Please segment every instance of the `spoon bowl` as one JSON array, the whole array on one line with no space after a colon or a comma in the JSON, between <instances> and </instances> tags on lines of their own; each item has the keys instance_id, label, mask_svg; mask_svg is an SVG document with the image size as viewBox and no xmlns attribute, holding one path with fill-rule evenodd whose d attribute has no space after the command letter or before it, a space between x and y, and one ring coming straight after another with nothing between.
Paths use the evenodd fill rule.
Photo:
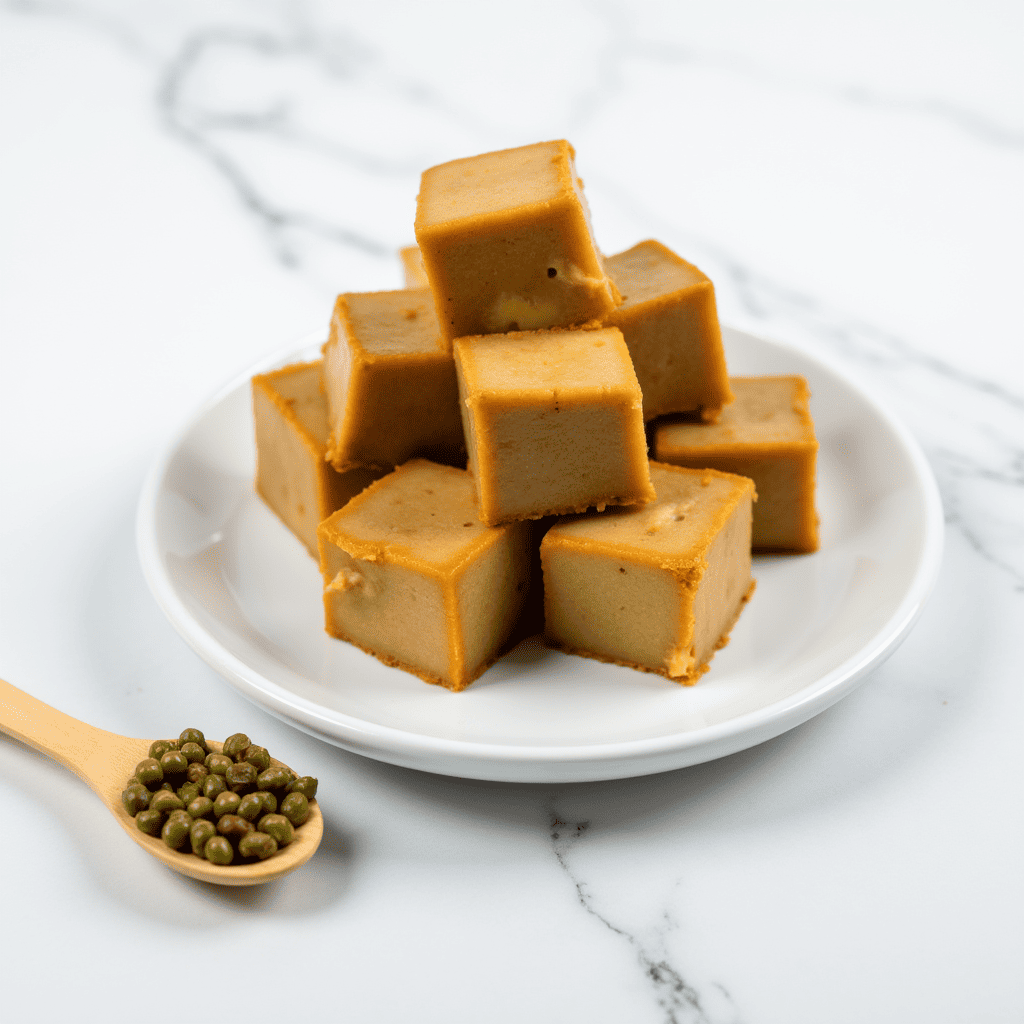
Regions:
<instances>
[{"instance_id":1,"label":"spoon bowl","mask_svg":"<svg viewBox=\"0 0 1024 1024\"><path fill-rule=\"evenodd\" d=\"M323 833L323 818L318 804L311 801L309 816L304 824L295 830L295 839L266 860L220 866L189 853L172 850L160 839L141 832L122 804L121 795L138 762L148 756L151 740L126 737L88 725L49 706L0 679L0 731L52 758L78 775L100 798L127 834L149 853L174 870L195 879L220 885L239 886L260 884L282 877L307 862L320 844ZM206 741L211 750L221 751L222 744ZM280 766L282 762L272 759L274 765Z\"/></svg>"}]
</instances>

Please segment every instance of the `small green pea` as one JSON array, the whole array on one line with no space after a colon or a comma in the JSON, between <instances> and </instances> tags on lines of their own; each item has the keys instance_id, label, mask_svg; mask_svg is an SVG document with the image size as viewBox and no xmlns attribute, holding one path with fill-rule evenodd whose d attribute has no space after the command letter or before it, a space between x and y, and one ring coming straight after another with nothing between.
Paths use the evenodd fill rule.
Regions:
<instances>
[{"instance_id":1,"label":"small green pea","mask_svg":"<svg viewBox=\"0 0 1024 1024\"><path fill-rule=\"evenodd\" d=\"M234 763L232 758L220 753L210 753L205 760L205 764L211 774L223 776L230 765Z\"/></svg>"},{"instance_id":2,"label":"small green pea","mask_svg":"<svg viewBox=\"0 0 1024 1024\"><path fill-rule=\"evenodd\" d=\"M259 832L252 832L239 839L239 853L246 857L255 857L261 860L265 860L277 852L278 846L273 837L268 834Z\"/></svg>"},{"instance_id":3,"label":"small green pea","mask_svg":"<svg viewBox=\"0 0 1024 1024\"><path fill-rule=\"evenodd\" d=\"M158 760L163 754L172 749L168 741L164 740L156 740L151 745L149 749L149 757Z\"/></svg>"},{"instance_id":4,"label":"small green pea","mask_svg":"<svg viewBox=\"0 0 1024 1024\"><path fill-rule=\"evenodd\" d=\"M157 788L158 791L161 790L165 791L176 792L176 788L171 781L163 781Z\"/></svg>"},{"instance_id":5,"label":"small green pea","mask_svg":"<svg viewBox=\"0 0 1024 1024\"><path fill-rule=\"evenodd\" d=\"M183 774L187 771L188 762L185 757L180 751L174 750L169 750L161 758L159 762L165 776L172 775Z\"/></svg>"},{"instance_id":6,"label":"small green pea","mask_svg":"<svg viewBox=\"0 0 1024 1024\"><path fill-rule=\"evenodd\" d=\"M133 817L141 811L148 808L151 796L145 786L138 784L127 787L121 794L122 803L127 813Z\"/></svg>"},{"instance_id":7,"label":"small green pea","mask_svg":"<svg viewBox=\"0 0 1024 1024\"><path fill-rule=\"evenodd\" d=\"M154 758L146 758L139 762L135 769L134 775L138 778L140 782L148 787L152 787L161 783L163 779L163 770L158 760Z\"/></svg>"},{"instance_id":8,"label":"small green pea","mask_svg":"<svg viewBox=\"0 0 1024 1024\"><path fill-rule=\"evenodd\" d=\"M297 792L301 793L309 800L314 800L318 786L318 779L309 776L305 776L297 779L288 786L288 793Z\"/></svg>"},{"instance_id":9,"label":"small green pea","mask_svg":"<svg viewBox=\"0 0 1024 1024\"><path fill-rule=\"evenodd\" d=\"M215 798L213 802L213 813L217 819L226 814L235 814L241 802L239 795L226 790Z\"/></svg>"},{"instance_id":10,"label":"small green pea","mask_svg":"<svg viewBox=\"0 0 1024 1024\"><path fill-rule=\"evenodd\" d=\"M247 787L253 787L256 782L258 773L256 768L247 762L242 761L231 765L225 773L225 780L229 788L237 792Z\"/></svg>"},{"instance_id":11,"label":"small green pea","mask_svg":"<svg viewBox=\"0 0 1024 1024\"><path fill-rule=\"evenodd\" d=\"M150 797L149 808L164 813L184 808L184 803L174 791L159 790Z\"/></svg>"},{"instance_id":12,"label":"small green pea","mask_svg":"<svg viewBox=\"0 0 1024 1024\"><path fill-rule=\"evenodd\" d=\"M201 790L199 784L186 782L175 791L179 797L186 806L197 797L201 795Z\"/></svg>"},{"instance_id":13,"label":"small green pea","mask_svg":"<svg viewBox=\"0 0 1024 1024\"><path fill-rule=\"evenodd\" d=\"M207 797L203 796L198 796L187 805L187 810L189 814L193 819L206 818L211 818L214 813L214 802Z\"/></svg>"},{"instance_id":14,"label":"small green pea","mask_svg":"<svg viewBox=\"0 0 1024 1024\"><path fill-rule=\"evenodd\" d=\"M162 827L161 836L165 844L170 848L176 850L180 849L189 837L191 825L191 820L187 821L177 817L170 817Z\"/></svg>"},{"instance_id":15,"label":"small green pea","mask_svg":"<svg viewBox=\"0 0 1024 1024\"><path fill-rule=\"evenodd\" d=\"M285 797L280 806L280 813L284 816L295 826L303 824L309 816L309 806L307 798L301 793L292 792Z\"/></svg>"},{"instance_id":16,"label":"small green pea","mask_svg":"<svg viewBox=\"0 0 1024 1024\"><path fill-rule=\"evenodd\" d=\"M165 817L163 813L157 810L151 808L140 812L135 817L136 824L139 830L150 836L160 836Z\"/></svg>"},{"instance_id":17,"label":"small green pea","mask_svg":"<svg viewBox=\"0 0 1024 1024\"><path fill-rule=\"evenodd\" d=\"M284 791L293 780L292 773L286 768L282 766L274 766L259 774L257 781L257 787L261 790L268 790L273 791L277 790Z\"/></svg>"},{"instance_id":18,"label":"small green pea","mask_svg":"<svg viewBox=\"0 0 1024 1024\"><path fill-rule=\"evenodd\" d=\"M224 742L222 750L224 755L236 760L243 751L250 746L250 741L248 736L243 733L237 733L228 737Z\"/></svg>"},{"instance_id":19,"label":"small green pea","mask_svg":"<svg viewBox=\"0 0 1024 1024\"><path fill-rule=\"evenodd\" d=\"M190 840L193 853L198 856L202 856L203 849L207 841L217 835L215 826L211 821L202 818L194 821L190 830Z\"/></svg>"},{"instance_id":20,"label":"small green pea","mask_svg":"<svg viewBox=\"0 0 1024 1024\"><path fill-rule=\"evenodd\" d=\"M225 814L218 819L216 823L217 831L230 839L239 839L254 830L254 826L248 821L236 814Z\"/></svg>"},{"instance_id":21,"label":"small green pea","mask_svg":"<svg viewBox=\"0 0 1024 1024\"><path fill-rule=\"evenodd\" d=\"M271 761L270 756L266 748L255 745L250 745L243 751L241 760L252 765L260 772L267 770L271 765Z\"/></svg>"},{"instance_id":22,"label":"small green pea","mask_svg":"<svg viewBox=\"0 0 1024 1024\"><path fill-rule=\"evenodd\" d=\"M185 744L194 743L204 749L204 752L208 752L204 735L201 730L190 728L186 728L180 735L178 741L179 749L184 749Z\"/></svg>"},{"instance_id":23,"label":"small green pea","mask_svg":"<svg viewBox=\"0 0 1024 1024\"><path fill-rule=\"evenodd\" d=\"M194 782L201 785L203 780L210 774L208 769L204 763L190 762L186 772L186 777L189 782Z\"/></svg>"},{"instance_id":24,"label":"small green pea","mask_svg":"<svg viewBox=\"0 0 1024 1024\"><path fill-rule=\"evenodd\" d=\"M222 836L214 836L208 840L203 848L203 853L206 859L215 864L224 865L230 864L234 856L234 852L229 841Z\"/></svg>"},{"instance_id":25,"label":"small green pea","mask_svg":"<svg viewBox=\"0 0 1024 1024\"><path fill-rule=\"evenodd\" d=\"M197 743L190 742L183 744L178 751L185 757L188 764L195 763L203 763L207 755L205 749Z\"/></svg>"},{"instance_id":26,"label":"small green pea","mask_svg":"<svg viewBox=\"0 0 1024 1024\"><path fill-rule=\"evenodd\" d=\"M254 821L264 813L264 809L262 795L258 793L251 793L242 797L237 809L236 813L248 821Z\"/></svg>"},{"instance_id":27,"label":"small green pea","mask_svg":"<svg viewBox=\"0 0 1024 1024\"><path fill-rule=\"evenodd\" d=\"M260 791L256 794L261 796L263 801L263 812L266 814L272 814L276 812L278 808L278 804L277 797L268 790L264 791Z\"/></svg>"},{"instance_id":28,"label":"small green pea","mask_svg":"<svg viewBox=\"0 0 1024 1024\"><path fill-rule=\"evenodd\" d=\"M290 821L281 814L268 814L259 821L258 830L272 836L280 848L288 845L294 838L294 829Z\"/></svg>"},{"instance_id":29,"label":"small green pea","mask_svg":"<svg viewBox=\"0 0 1024 1024\"><path fill-rule=\"evenodd\" d=\"M222 775L211 774L204 779L203 784L203 794L214 801L219 795L227 790L227 785Z\"/></svg>"}]
</instances>

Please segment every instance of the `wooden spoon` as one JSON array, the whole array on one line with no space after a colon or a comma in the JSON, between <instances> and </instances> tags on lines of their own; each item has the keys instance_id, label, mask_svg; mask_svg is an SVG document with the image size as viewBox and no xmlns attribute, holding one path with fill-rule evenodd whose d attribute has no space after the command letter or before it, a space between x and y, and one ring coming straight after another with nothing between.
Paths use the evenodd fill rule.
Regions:
<instances>
[{"instance_id":1,"label":"wooden spoon","mask_svg":"<svg viewBox=\"0 0 1024 1024\"><path fill-rule=\"evenodd\" d=\"M139 761L147 757L151 741L126 737L93 727L56 710L0 679L0 731L47 755L74 772L93 789L128 835L148 852L171 868L192 878L217 884L237 886L265 883L289 873L309 860L319 845L323 834L323 820L318 804L311 802L308 820L295 831L295 840L264 861L218 866L192 854L172 850L158 837L149 836L139 830L121 802L121 793ZM222 744L208 741L210 748L220 751Z\"/></svg>"}]
</instances>

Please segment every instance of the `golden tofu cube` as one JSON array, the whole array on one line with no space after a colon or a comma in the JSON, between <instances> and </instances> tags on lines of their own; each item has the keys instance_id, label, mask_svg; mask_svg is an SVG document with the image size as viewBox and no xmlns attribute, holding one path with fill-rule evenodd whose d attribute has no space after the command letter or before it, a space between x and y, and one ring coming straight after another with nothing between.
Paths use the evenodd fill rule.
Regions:
<instances>
[{"instance_id":1,"label":"golden tofu cube","mask_svg":"<svg viewBox=\"0 0 1024 1024\"><path fill-rule=\"evenodd\" d=\"M416 237L433 294L442 333L448 341L463 336L576 325L606 316L619 302L617 291L606 275L592 233L581 180L576 176L573 147L561 140L479 155L432 167L422 174L415 225Z\"/></svg>"},{"instance_id":2,"label":"golden tofu cube","mask_svg":"<svg viewBox=\"0 0 1024 1024\"><path fill-rule=\"evenodd\" d=\"M361 465L387 471L417 455L447 463L464 464L464 448L455 369L451 353L440 338L430 293L426 289L348 294L338 296L324 353L324 377L330 424L328 458L339 472Z\"/></svg>"},{"instance_id":3,"label":"golden tofu cube","mask_svg":"<svg viewBox=\"0 0 1024 1024\"><path fill-rule=\"evenodd\" d=\"M294 365L252 378L252 387L257 459L255 489L267 504L306 547L314 558L318 557L316 529L319 524L381 475L361 467L339 474L325 460L328 433L327 406L322 384L322 360Z\"/></svg>"},{"instance_id":4,"label":"golden tofu cube","mask_svg":"<svg viewBox=\"0 0 1024 1024\"><path fill-rule=\"evenodd\" d=\"M548 531L541 544L545 598L545 638L550 645L569 652L652 672L692 686L705 671L716 650L727 644L730 631L753 590L750 543L754 484L748 479L711 470L691 470L651 463L651 475L658 499L638 510L619 510L562 521Z\"/></svg>"},{"instance_id":5,"label":"golden tofu cube","mask_svg":"<svg viewBox=\"0 0 1024 1024\"><path fill-rule=\"evenodd\" d=\"M616 505L630 505L652 500L640 392L621 333L616 329L523 332L459 338L454 345L470 470L476 480L480 518L488 524Z\"/></svg>"},{"instance_id":6,"label":"golden tofu cube","mask_svg":"<svg viewBox=\"0 0 1024 1024\"><path fill-rule=\"evenodd\" d=\"M604 267L622 294L623 303L603 320L606 325L618 327L623 333L643 395L644 419L648 420L660 415L701 410L703 419L713 421L731 398L713 284L701 271L655 240L647 240L624 252L607 258Z\"/></svg>"},{"instance_id":7,"label":"golden tofu cube","mask_svg":"<svg viewBox=\"0 0 1024 1024\"><path fill-rule=\"evenodd\" d=\"M417 245L400 248L399 253L403 266L405 285L406 289L420 289L429 288L429 282L426 275L421 254Z\"/></svg>"},{"instance_id":8,"label":"golden tofu cube","mask_svg":"<svg viewBox=\"0 0 1024 1024\"><path fill-rule=\"evenodd\" d=\"M351 642L386 663L452 690L463 690L493 663L510 637L529 590L531 549L530 524L518 523L489 529L476 518L472 482L467 472L421 460L412 460L371 486L319 527L326 628L330 635Z\"/></svg>"},{"instance_id":9,"label":"golden tofu cube","mask_svg":"<svg viewBox=\"0 0 1024 1024\"><path fill-rule=\"evenodd\" d=\"M654 432L655 457L664 462L697 468L709 467L753 478L758 494L753 523L753 548L758 551L781 550L808 552L818 550L818 518L815 508L815 486L817 443L809 407L810 390L801 376L731 377L735 401L724 409L717 423L709 424L667 420L656 425Z\"/></svg>"}]
</instances>

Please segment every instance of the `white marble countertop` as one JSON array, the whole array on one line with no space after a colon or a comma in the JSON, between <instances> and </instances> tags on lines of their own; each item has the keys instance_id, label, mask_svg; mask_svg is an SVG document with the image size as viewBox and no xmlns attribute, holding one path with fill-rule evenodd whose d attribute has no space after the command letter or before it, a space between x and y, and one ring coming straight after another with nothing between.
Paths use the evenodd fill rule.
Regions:
<instances>
[{"instance_id":1,"label":"white marble countertop","mask_svg":"<svg viewBox=\"0 0 1024 1024\"><path fill-rule=\"evenodd\" d=\"M212 889L172 874L128 842L77 778L13 741L0 740L4 818L0 1016L9 1021L123 1021L180 1019L175 996L153 978L194 958L200 972L219 964L278 1019L442 1022L599 1021L774 1024L1007 1024L1024 1020L1023 872L1024 350L1020 296L1024 264L1024 17L1019 3L370 4L9 0L0 6L2 277L0 281L0 676L76 717L131 736L175 733L198 704L210 736L244 729L292 764L317 765L328 832L308 869L256 891ZM925 450L940 484L949 527L943 569L934 595L909 640L849 698L781 738L717 762L649 778L571 786L511 786L432 776L363 759L300 734L244 701L182 643L147 592L134 551L133 516L145 470L186 416L224 381L269 352L326 324L335 292L400 286L396 247L410 242L419 170L441 160L558 136L575 143L601 246L609 253L655 235L701 267L715 280L722 321L826 355L902 416Z\"/></svg>"}]
</instances>

